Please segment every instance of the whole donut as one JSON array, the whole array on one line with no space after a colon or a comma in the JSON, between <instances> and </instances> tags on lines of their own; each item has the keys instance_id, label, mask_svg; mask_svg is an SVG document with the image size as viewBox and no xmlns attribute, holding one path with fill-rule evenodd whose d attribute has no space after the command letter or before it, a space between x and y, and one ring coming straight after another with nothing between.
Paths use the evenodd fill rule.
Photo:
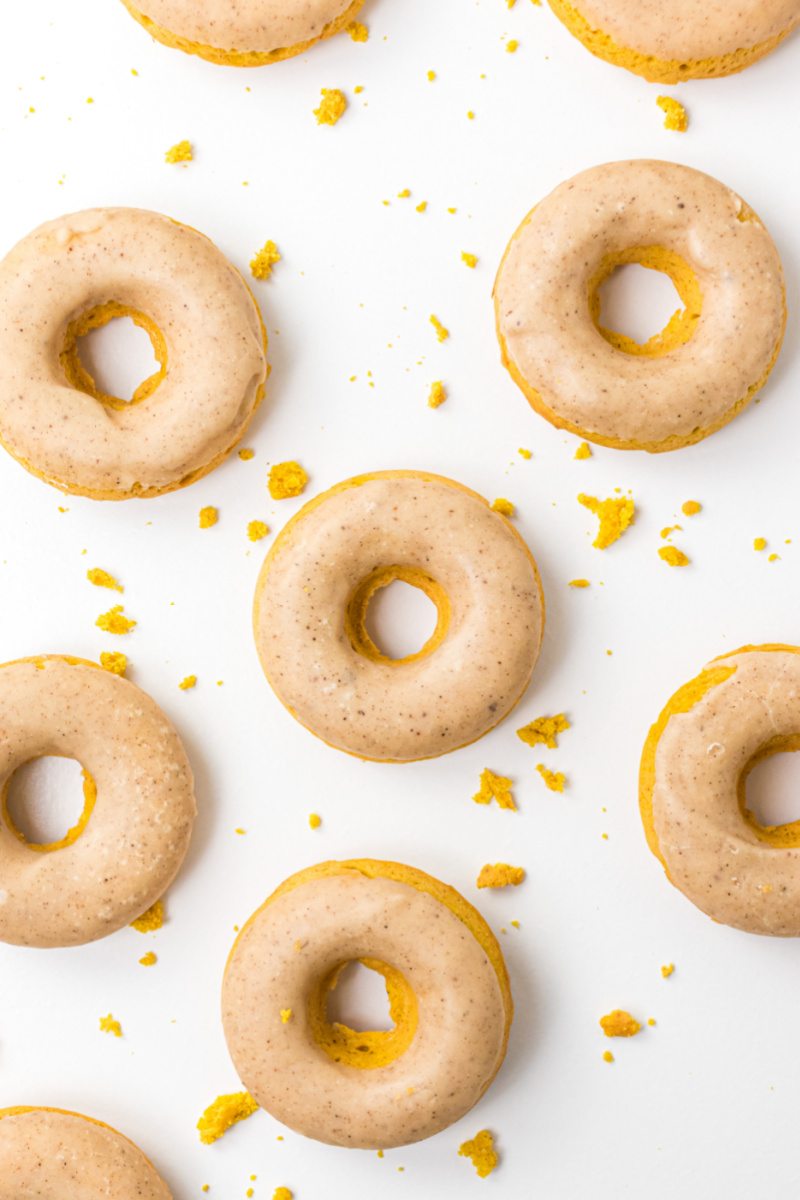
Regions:
<instances>
[{"instance_id":1,"label":"whole donut","mask_svg":"<svg viewBox=\"0 0 800 1200\"><path fill-rule=\"evenodd\" d=\"M475 741L504 719L527 687L540 650L544 624L544 600L535 560L515 528L480 496L452 480L422 472L388 471L350 478L312 500L287 524L273 544L260 573L254 603L254 636L264 673L282 703L306 727L330 745L367 760L403 762L438 756ZM436 632L418 653L395 661L380 653L364 630L364 617L371 595L397 578L422 589L439 608Z\"/></svg>"},{"instance_id":2,"label":"whole donut","mask_svg":"<svg viewBox=\"0 0 800 1200\"><path fill-rule=\"evenodd\" d=\"M192 773L178 735L156 703L132 683L85 660L56 656L41 656L0 665L0 793L3 797L0 824L0 942L35 947L56 947L86 944L116 931L140 916L160 897L177 874L188 847L195 811ZM22 764L42 756L62 756L78 760L91 780L83 817L67 838L50 846L30 847L12 824L4 798L12 775Z\"/></svg>"},{"instance_id":3,"label":"whole donut","mask_svg":"<svg viewBox=\"0 0 800 1200\"><path fill-rule=\"evenodd\" d=\"M749 403L768 378L780 350L786 319L784 278L778 253L764 225L739 196L719 181L690 167L654 160L634 160L594 166L561 184L530 212L509 242L495 282L495 311L502 361L535 410L554 425L597 443L617 448L663 452L696 443L726 424ZM618 266L633 262L668 273L685 304L661 333L642 345L602 327L599 288Z\"/></svg>"},{"instance_id":4,"label":"whole donut","mask_svg":"<svg viewBox=\"0 0 800 1200\"><path fill-rule=\"evenodd\" d=\"M66 493L110 500L161 495L196 481L216 466L235 448L264 394L266 338L256 303L239 273L209 239L187 226L155 212L128 208L100 208L68 215L40 226L16 245L0 263L0 442L25 468ZM119 316L128 316L148 332L161 368L139 387L129 403L101 392L78 359L77 338Z\"/></svg>"},{"instance_id":5,"label":"whole donut","mask_svg":"<svg viewBox=\"0 0 800 1200\"><path fill-rule=\"evenodd\" d=\"M222 1018L229 1051L242 1082L260 1106L294 1131L328 1144L365 1149L383 1149L414 1143L437 1133L465 1115L484 1094L503 1062L513 1014L510 985L500 946L483 918L457 891L418 870L401 864L364 859L318 864L288 878L243 927L230 954L223 981ZM388 1032L359 1032L326 1020L326 1000L345 964L356 959L385 977L394 1029Z\"/></svg>"},{"instance_id":6,"label":"whole donut","mask_svg":"<svg viewBox=\"0 0 800 1200\"><path fill-rule=\"evenodd\" d=\"M144 8L139 7L143 0L121 0L131 15L155 38L162 43L218 64L246 67L265 65L304 53L320 40L330 37L344 29L355 18L365 0L221 0L196 0L189 6L182 0L144 0Z\"/></svg>"},{"instance_id":7,"label":"whole donut","mask_svg":"<svg viewBox=\"0 0 800 1200\"><path fill-rule=\"evenodd\" d=\"M721 77L740 72L774 50L800 21L800 0L737 0L735 5L724 3L699 3L693 0L625 0L547 0L554 13L583 45L599 58L622 67L653 82L673 84L685 79Z\"/></svg>"},{"instance_id":8,"label":"whole donut","mask_svg":"<svg viewBox=\"0 0 800 1200\"><path fill-rule=\"evenodd\" d=\"M771 754L800 749L800 648L788 644L749 645L711 661L701 673L672 696L646 740L640 770L640 807L648 844L663 865L668 878L693 904L716 921L748 932L786 937L800 937L800 820L776 827L762 826L746 806L746 779L752 768Z\"/></svg>"},{"instance_id":9,"label":"whole donut","mask_svg":"<svg viewBox=\"0 0 800 1200\"><path fill-rule=\"evenodd\" d=\"M5 1200L32 1197L42 1200L96 1200L103 1195L117 1200L170 1200L170 1192L151 1162L136 1145L108 1125L80 1114L53 1108L13 1107L0 1110L0 1199Z\"/></svg>"}]
</instances>

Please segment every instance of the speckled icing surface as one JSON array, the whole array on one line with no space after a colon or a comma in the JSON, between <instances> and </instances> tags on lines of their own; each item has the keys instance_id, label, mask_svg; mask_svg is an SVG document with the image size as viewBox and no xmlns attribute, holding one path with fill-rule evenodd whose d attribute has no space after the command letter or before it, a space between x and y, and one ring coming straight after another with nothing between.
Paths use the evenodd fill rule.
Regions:
<instances>
[{"instance_id":1,"label":"speckled icing surface","mask_svg":"<svg viewBox=\"0 0 800 1200\"><path fill-rule=\"evenodd\" d=\"M0 1110L0 1200L100 1200L103 1196L117 1200L170 1200L169 1190L145 1155L130 1141L114 1130L76 1114L46 1109Z\"/></svg>"},{"instance_id":2,"label":"speckled icing surface","mask_svg":"<svg viewBox=\"0 0 800 1200\"><path fill-rule=\"evenodd\" d=\"M670 0L669 4L661 0L573 0L573 6L593 28L600 29L622 47L628 47L663 60L702 59L721 56L752 47L779 35L800 19L800 0L719 0Z\"/></svg>"},{"instance_id":3,"label":"speckled icing surface","mask_svg":"<svg viewBox=\"0 0 800 1200\"><path fill-rule=\"evenodd\" d=\"M294 1131L326 1143L366 1149L388 1148L422 1140L461 1118L477 1102L496 1071L504 1051L505 1012L495 970L475 937L451 910L430 895L404 883L348 870L341 875L311 880L270 902L242 932L228 965L223 987L222 1012L227 1044L241 1080L261 1106ZM367 1070L332 1061L315 1043L306 1020L309 993L318 979L335 964L361 957L377 958L398 969L416 993L419 1009L418 1028L409 1049L387 1066ZM280 1009L292 1008L292 1019L282 1023Z\"/></svg>"},{"instance_id":4,"label":"speckled icing surface","mask_svg":"<svg viewBox=\"0 0 800 1200\"><path fill-rule=\"evenodd\" d=\"M136 6L144 15L156 24L188 40L222 48L266 52L294 46L321 37L325 26L339 17L349 8L352 0L195 0L191 5L182 0L136 0Z\"/></svg>"},{"instance_id":5,"label":"speckled icing surface","mask_svg":"<svg viewBox=\"0 0 800 1200\"><path fill-rule=\"evenodd\" d=\"M50 482L89 494L119 496L171 488L225 455L241 436L256 406L267 373L259 312L242 278L222 253L203 235L158 213L138 209L106 208L72 214L42 225L17 244L0 264L0 438L12 454ZM163 333L169 354L166 378L149 398L116 411L67 383L60 359L67 326L83 313L112 300L147 314Z\"/></svg>"},{"instance_id":6,"label":"speckled icing surface","mask_svg":"<svg viewBox=\"0 0 800 1200\"><path fill-rule=\"evenodd\" d=\"M711 177L690 168L657 160L632 160L593 167L556 187L532 212L514 236L498 274L496 292L498 331L508 356L521 375L560 419L600 437L650 445L670 438L686 438L723 420L769 369L779 346L785 320L783 275L779 257L768 231L732 190ZM661 245L679 254L696 273L702 296L702 314L693 335L682 345L659 358L637 357L613 348L597 331L588 311L588 284L606 254L638 246Z\"/></svg>"},{"instance_id":7,"label":"speckled icing surface","mask_svg":"<svg viewBox=\"0 0 800 1200\"><path fill-rule=\"evenodd\" d=\"M774 847L760 840L740 815L736 785L743 769L759 748L774 737L800 733L800 654L779 650L754 650L715 660L707 669L736 668L729 677L710 689L688 712L672 714L660 738L655 756L655 783L652 796L654 825L660 851L672 881L699 909L721 922L754 933L800 937L800 850Z\"/></svg>"},{"instance_id":8,"label":"speckled icing surface","mask_svg":"<svg viewBox=\"0 0 800 1200\"><path fill-rule=\"evenodd\" d=\"M305 726L333 746L370 759L408 761L445 753L481 737L510 711L527 685L538 656L544 624L543 598L534 563L521 537L484 500L449 480L400 472L368 477L359 485L344 484L304 510L278 542L265 563L257 586L254 617L256 643L264 670L279 698ZM354 649L344 630L344 613L351 592L376 566L400 563L425 569L445 588L453 612L444 642L429 656L396 666L367 659Z\"/></svg>"},{"instance_id":9,"label":"speckled icing surface","mask_svg":"<svg viewBox=\"0 0 800 1200\"><path fill-rule=\"evenodd\" d=\"M22 843L0 818L0 942L41 947L76 945L96 940L128 924L159 898L177 873L187 849L195 813L192 772L177 733L154 701L129 681L86 663L47 657L0 666L0 791L17 767L39 756L60 755L78 760L98 787L95 806L84 832L73 844L51 852L35 852Z\"/></svg>"}]
</instances>

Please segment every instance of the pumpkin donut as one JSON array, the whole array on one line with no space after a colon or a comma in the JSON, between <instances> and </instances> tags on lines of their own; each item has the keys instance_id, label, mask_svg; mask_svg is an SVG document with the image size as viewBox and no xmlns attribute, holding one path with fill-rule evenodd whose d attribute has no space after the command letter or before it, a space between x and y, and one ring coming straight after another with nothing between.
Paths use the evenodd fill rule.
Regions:
<instances>
[{"instance_id":1,"label":"pumpkin donut","mask_svg":"<svg viewBox=\"0 0 800 1200\"><path fill-rule=\"evenodd\" d=\"M13 1107L0 1110L0 1197L4 1200L35 1196L37 1200L96 1200L103 1195L117 1200L170 1200L170 1192L153 1165L137 1146L108 1125L80 1114L53 1108L35 1107Z\"/></svg>"},{"instance_id":2,"label":"pumpkin donut","mask_svg":"<svg viewBox=\"0 0 800 1200\"><path fill-rule=\"evenodd\" d=\"M544 600L536 565L526 545L511 523L476 493L451 480L422 472L389 470L348 479L307 503L279 534L265 561L257 583L254 608L254 635L264 673L282 703L307 728L335 748L372 761L407 762L442 755L477 740L504 719L524 693L537 660L544 629ZM368 603L376 591L398 579L423 590L439 609L436 631L419 652L396 661L385 657L372 642L363 626Z\"/></svg>"},{"instance_id":3,"label":"pumpkin donut","mask_svg":"<svg viewBox=\"0 0 800 1200\"><path fill-rule=\"evenodd\" d=\"M362 7L365 0L195 0L190 4L180 0L121 0L131 15L159 42L218 64L242 67L253 67L270 64L304 53L320 40L328 38L345 29Z\"/></svg>"},{"instance_id":4,"label":"pumpkin donut","mask_svg":"<svg viewBox=\"0 0 800 1200\"><path fill-rule=\"evenodd\" d=\"M141 916L163 893L176 875L186 853L195 814L192 773L178 735L156 703L132 683L85 660L60 656L42 656L3 664L0 673L0 942L35 947L59 947L86 944L116 931ZM41 756L62 756L79 760L85 772L85 807L80 821L59 843L31 845L14 825L5 802L10 778L21 765Z\"/></svg>"},{"instance_id":5,"label":"pumpkin donut","mask_svg":"<svg viewBox=\"0 0 800 1200\"><path fill-rule=\"evenodd\" d=\"M227 963L222 991L222 1018L229 1051L243 1083L259 1105L292 1130L324 1143L354 1148L381 1149L411 1144L439 1132L468 1113L489 1087L504 1059L514 1010L509 981L500 946L483 918L456 890L414 868L396 863L364 859L318 864L288 878L250 918L237 937ZM327 1020L326 1003L343 967L356 959L385 978L394 1029L388 1032L358 1032Z\"/></svg>"},{"instance_id":6,"label":"pumpkin donut","mask_svg":"<svg viewBox=\"0 0 800 1200\"><path fill-rule=\"evenodd\" d=\"M711 661L701 673L674 694L651 729L643 751L640 775L640 807L648 844L663 865L668 879L695 905L714 920L748 932L785 937L800 937L800 820L778 826L762 826L746 806L746 780L752 768L772 754L800 749L800 647L769 644L745 647Z\"/></svg>"},{"instance_id":7,"label":"pumpkin donut","mask_svg":"<svg viewBox=\"0 0 800 1200\"><path fill-rule=\"evenodd\" d=\"M512 237L499 268L494 291L497 333L503 362L533 408L555 426L609 447L662 452L697 443L727 423L748 404L766 381L779 354L786 322L785 287L779 255L766 228L745 202L724 184L690 167L654 160L633 160L595 166L562 183L531 211ZM602 326L599 288L617 267L630 263L667 273L686 307L676 312L662 332L641 345Z\"/></svg>"},{"instance_id":8,"label":"pumpkin donut","mask_svg":"<svg viewBox=\"0 0 800 1200\"><path fill-rule=\"evenodd\" d=\"M27 470L66 493L110 500L156 496L190 484L216 467L237 445L263 396L266 376L266 339L257 305L237 270L206 236L159 213L129 208L99 208L65 216L38 227L14 247L0 264L0 442ZM79 361L77 340L94 328L126 315L148 332L160 369L140 386L129 403L101 392Z\"/></svg>"},{"instance_id":9,"label":"pumpkin donut","mask_svg":"<svg viewBox=\"0 0 800 1200\"><path fill-rule=\"evenodd\" d=\"M701 3L691 0L611 0L547 0L554 13L583 45L599 58L626 69L652 82L672 84L688 79L724 77L741 71L773 51L800 21L800 0L738 0L734 3Z\"/></svg>"}]
</instances>

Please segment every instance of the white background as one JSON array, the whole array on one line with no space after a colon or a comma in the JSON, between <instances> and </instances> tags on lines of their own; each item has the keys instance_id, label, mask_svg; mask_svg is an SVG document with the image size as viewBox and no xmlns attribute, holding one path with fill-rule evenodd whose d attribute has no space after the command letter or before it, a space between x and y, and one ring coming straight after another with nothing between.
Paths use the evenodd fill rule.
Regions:
<instances>
[{"instance_id":1,"label":"white background","mask_svg":"<svg viewBox=\"0 0 800 1200\"><path fill-rule=\"evenodd\" d=\"M798 338L794 321L763 400L700 446L658 457L596 449L590 461L574 461L576 442L536 417L500 365L489 293L504 244L526 211L561 180L594 163L637 155L671 158L708 171L741 192L769 226L785 262L790 311L798 310L797 36L743 76L679 87L692 124L685 136L664 131L656 86L593 59L545 9L501 0L366 0L367 45L339 36L300 59L250 72L212 66L154 44L116 0L31 0L4 13L0 60L1 252L43 220L88 206L124 204L158 209L207 233L241 270L269 237L283 254L270 282L253 284L270 334L268 395L245 440L257 457L230 460L199 484L159 500L100 503L63 497L0 453L0 661L50 651L98 658L101 650L125 650L131 679L155 697L178 727L196 772L199 815L187 862L167 897L168 924L153 939L128 930L83 949L40 951L0 947L0 1103L57 1105L100 1117L138 1141L162 1171L176 1197L243 1197L254 1173L257 1200L286 1184L299 1200L416 1196L428 1200L484 1194L562 1200L608 1197L749 1197L768 1189L788 1196L800 1181L795 1135L800 1098L797 945L716 927L670 887L644 841L637 808L637 766L647 728L671 693L713 656L752 641L800 642ZM362 764L319 743L284 712L261 675L249 630L253 585L268 542L248 543L246 522L259 517L277 531L303 501L271 502L265 486L268 463L297 458L311 476L304 499L357 472L399 467L432 470L517 504L517 524L539 562L549 607L544 647L531 687L515 715L478 744L438 760L405 766ZM217 1016L221 974L234 930L287 874L320 859L361 855L406 860L453 884L478 904L503 941L518 1007L507 1062L487 1097L457 1128L385 1157L308 1143L260 1112L211 1147L200 1146L194 1124L217 1093L239 1090ZM637 523L606 553L590 547L597 523L575 500L579 490L603 497L631 488ZM100 633L93 621L119 598L85 581L94 565L123 581L125 611L139 623L125 639ZM573 724L555 752L523 746L514 730L535 717L564 710ZM514 777L518 814L471 803L483 766ZM455 1150L484 1126L494 1131L502 1166L484 1182ZM607 1042L596 1022L614 1006L657 1021L629 1042ZM529 872L516 891L475 892L480 866L503 859ZM322 86L344 88L351 106L336 128L318 127L312 114ZM658 558L659 530L678 519L690 567L672 570ZM786 816L800 816L792 761L761 768L791 795ZM569 776L564 796L547 792L534 767L541 761ZM164 165L164 151L184 137L196 146L189 168ZM431 380L444 379L450 399L435 413L425 403ZM122 1040L99 1033L97 1019L110 1011L122 1022ZM219 507L219 524L201 532L196 515L204 504ZM427 319L434 312L452 332L440 346ZM701 515L683 520L679 506L690 497L704 504ZM480 256L474 272L459 261L462 249ZM137 961L151 947L159 961L149 970ZM177 690L186 674L198 675L195 691ZM324 818L316 833L306 823L312 809ZM590 590L566 587L584 575Z\"/></svg>"}]
</instances>

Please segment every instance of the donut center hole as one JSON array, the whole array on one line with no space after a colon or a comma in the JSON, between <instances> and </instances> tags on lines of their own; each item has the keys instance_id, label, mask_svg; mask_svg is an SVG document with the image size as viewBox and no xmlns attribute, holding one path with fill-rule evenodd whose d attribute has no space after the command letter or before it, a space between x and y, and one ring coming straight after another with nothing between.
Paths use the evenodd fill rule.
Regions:
<instances>
[{"instance_id":1,"label":"donut center hole","mask_svg":"<svg viewBox=\"0 0 800 1200\"><path fill-rule=\"evenodd\" d=\"M443 641L450 623L450 604L445 591L437 581L424 570L418 567L397 564L374 568L353 591L345 608L345 631L354 649L370 660L396 666L413 662L433 652Z\"/></svg>"},{"instance_id":2,"label":"donut center hole","mask_svg":"<svg viewBox=\"0 0 800 1200\"><path fill-rule=\"evenodd\" d=\"M400 971L379 959L363 958L337 963L320 978L312 990L308 1002L308 1025L317 1047L334 1062L361 1069L374 1069L386 1066L405 1053L415 1036L418 1018L417 1000L414 991Z\"/></svg>"},{"instance_id":3,"label":"donut center hole","mask_svg":"<svg viewBox=\"0 0 800 1200\"><path fill-rule=\"evenodd\" d=\"M4 788L2 798L2 815L11 832L31 849L42 851L61 849L77 840L89 820L96 796L96 789L91 777L75 759L56 756L42 756L23 765L14 772Z\"/></svg>"},{"instance_id":4,"label":"donut center hole","mask_svg":"<svg viewBox=\"0 0 800 1200\"><path fill-rule=\"evenodd\" d=\"M328 994L326 1014L328 1023L347 1026L354 1031L390 1031L395 1027L390 1014L390 1004L385 979L356 960L346 964L339 973L335 987Z\"/></svg>"},{"instance_id":5,"label":"donut center hole","mask_svg":"<svg viewBox=\"0 0 800 1200\"><path fill-rule=\"evenodd\" d=\"M149 398L166 376L167 360L166 343L159 329L147 315L112 300L83 314L68 326L60 360L68 381L73 387L91 396L107 407L120 410Z\"/></svg>"},{"instance_id":6,"label":"donut center hole","mask_svg":"<svg viewBox=\"0 0 800 1200\"><path fill-rule=\"evenodd\" d=\"M750 812L760 826L768 829L791 824L800 820L800 756L791 752L776 752L757 762L747 776L745 790L746 809Z\"/></svg>"},{"instance_id":7,"label":"donut center hole","mask_svg":"<svg viewBox=\"0 0 800 1200\"><path fill-rule=\"evenodd\" d=\"M691 337L700 317L702 300L697 278L691 267L675 252L659 246L647 246L606 254L589 284L589 308L592 319L600 335L618 350L636 356L658 357L676 349Z\"/></svg>"}]
</instances>

